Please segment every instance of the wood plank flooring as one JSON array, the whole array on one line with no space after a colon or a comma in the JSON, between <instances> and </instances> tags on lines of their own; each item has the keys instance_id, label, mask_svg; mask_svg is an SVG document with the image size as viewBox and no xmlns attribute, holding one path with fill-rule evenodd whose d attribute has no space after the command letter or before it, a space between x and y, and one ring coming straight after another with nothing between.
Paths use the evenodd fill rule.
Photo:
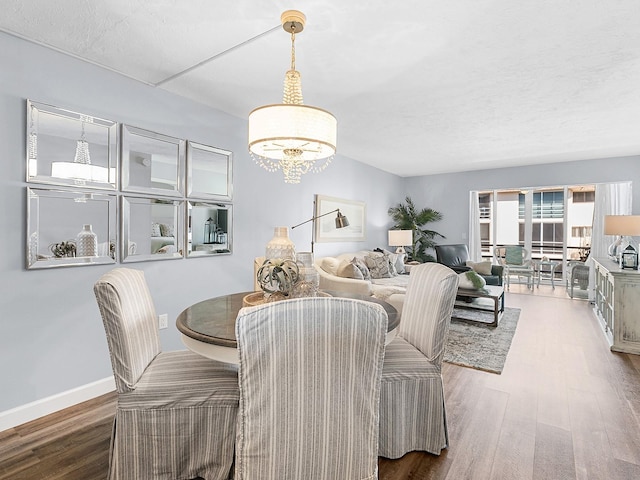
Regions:
<instances>
[{"instance_id":1,"label":"wood plank flooring","mask_svg":"<svg viewBox=\"0 0 640 480\"><path fill-rule=\"evenodd\" d=\"M414 451L397 460L380 459L380 480L423 479L473 480L492 479L598 479L627 480L640 478L640 356L611 353L587 301L569 299L563 289L541 285L532 292L525 287L513 285L506 297L506 306L522 308L520 320L503 373L498 375L447 364L443 368L450 439L450 446L440 457ZM86 480L106 478L110 434L116 395L109 394L85 403L0 433L0 479L22 480L47 479Z\"/></svg>"}]
</instances>

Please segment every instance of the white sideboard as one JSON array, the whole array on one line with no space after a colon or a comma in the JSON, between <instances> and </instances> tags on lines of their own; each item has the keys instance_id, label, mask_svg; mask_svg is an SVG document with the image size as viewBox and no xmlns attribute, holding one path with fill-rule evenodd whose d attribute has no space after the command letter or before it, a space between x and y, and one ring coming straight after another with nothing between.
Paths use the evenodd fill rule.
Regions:
<instances>
[{"instance_id":1,"label":"white sideboard","mask_svg":"<svg viewBox=\"0 0 640 480\"><path fill-rule=\"evenodd\" d=\"M636 270L622 269L613 261L607 258L594 258L595 274L595 311L600 321L613 351L636 354L640 354L640 271Z\"/></svg>"}]
</instances>

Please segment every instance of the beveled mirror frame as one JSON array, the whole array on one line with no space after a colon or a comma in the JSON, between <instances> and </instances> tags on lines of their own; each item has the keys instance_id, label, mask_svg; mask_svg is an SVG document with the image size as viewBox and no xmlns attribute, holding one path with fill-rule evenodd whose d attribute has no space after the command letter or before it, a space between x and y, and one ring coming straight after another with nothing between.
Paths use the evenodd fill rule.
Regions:
<instances>
[{"instance_id":1,"label":"beveled mirror frame","mask_svg":"<svg viewBox=\"0 0 640 480\"><path fill-rule=\"evenodd\" d=\"M190 141L187 141L187 196L213 200L232 201L232 152L218 148Z\"/></svg>"},{"instance_id":2,"label":"beveled mirror frame","mask_svg":"<svg viewBox=\"0 0 640 480\"><path fill-rule=\"evenodd\" d=\"M58 185L116 190L117 186L118 140L118 130L116 122L64 109L27 99L26 132L26 181ZM68 167L83 165L75 163L75 154L78 141L85 138L90 154L86 168L88 177L72 177ZM54 162L60 171L67 170L66 176L54 176L53 172ZM47 173L43 173L44 168L48 168Z\"/></svg>"},{"instance_id":3,"label":"beveled mirror frame","mask_svg":"<svg viewBox=\"0 0 640 480\"><path fill-rule=\"evenodd\" d=\"M121 196L121 232L122 236L121 257L123 263L159 260L167 260L183 258L185 231L184 217L185 201L181 199L171 198L132 196ZM172 207L172 218L166 217L163 223L162 218L155 218L151 215L147 218L142 219L133 217L132 206L143 206L148 204L151 209L153 205L166 205ZM134 240L139 238L141 233L133 234L133 230L137 228L142 232L147 231L149 241L148 248L141 240L139 246ZM170 226L174 235L163 235L161 224ZM160 235L154 235L152 232L157 222ZM160 249L168 246L175 246L164 253Z\"/></svg>"},{"instance_id":4,"label":"beveled mirror frame","mask_svg":"<svg viewBox=\"0 0 640 480\"><path fill-rule=\"evenodd\" d=\"M27 269L37 269L72 266L80 266L116 263L117 230L116 217L117 196L98 191L56 189L27 187L27 220L26 243L26 261ZM98 237L98 257L75 257L77 235L88 222ZM56 203L64 206L64 212L52 219L52 214L57 207ZM68 249L70 243L74 246Z\"/></svg>"},{"instance_id":5,"label":"beveled mirror frame","mask_svg":"<svg viewBox=\"0 0 640 480\"><path fill-rule=\"evenodd\" d=\"M186 257L191 258L198 258L207 256L231 254L233 250L233 208L232 204L193 200L188 200L186 207L187 229L187 240ZM194 215L194 209L204 209L202 214ZM204 239L208 237L208 242Z\"/></svg>"},{"instance_id":6,"label":"beveled mirror frame","mask_svg":"<svg viewBox=\"0 0 640 480\"><path fill-rule=\"evenodd\" d=\"M166 196L183 196L185 179L185 140L123 124L122 129L121 178L121 191L127 192L143 193ZM155 177L156 184L160 184L164 179L174 188L161 188L153 186L153 169L168 163L158 160L154 163L154 156L169 159L167 170L172 173L166 178ZM144 184L136 179L139 173L143 173L143 169L149 169L148 184ZM134 142L144 144L144 151L132 150ZM169 156L160 147L166 150L173 150Z\"/></svg>"}]
</instances>

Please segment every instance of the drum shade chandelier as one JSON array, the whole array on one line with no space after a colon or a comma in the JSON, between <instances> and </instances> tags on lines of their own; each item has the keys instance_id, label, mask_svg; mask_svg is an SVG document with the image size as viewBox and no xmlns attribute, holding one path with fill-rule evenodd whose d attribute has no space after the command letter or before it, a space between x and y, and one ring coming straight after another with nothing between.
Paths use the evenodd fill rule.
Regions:
<instances>
[{"instance_id":1,"label":"drum shade chandelier","mask_svg":"<svg viewBox=\"0 0 640 480\"><path fill-rule=\"evenodd\" d=\"M295 69L295 35L303 31L306 19L305 15L299 11L289 10L280 15L283 29L291 34L291 67L285 75L283 100L282 104L267 105L256 108L249 114L248 137L249 150L256 163L272 173L282 168L285 182L294 184L299 183L303 174L322 171L331 162L336 150L337 120L331 113L318 107L306 106L303 102L300 73Z\"/></svg>"}]
</instances>

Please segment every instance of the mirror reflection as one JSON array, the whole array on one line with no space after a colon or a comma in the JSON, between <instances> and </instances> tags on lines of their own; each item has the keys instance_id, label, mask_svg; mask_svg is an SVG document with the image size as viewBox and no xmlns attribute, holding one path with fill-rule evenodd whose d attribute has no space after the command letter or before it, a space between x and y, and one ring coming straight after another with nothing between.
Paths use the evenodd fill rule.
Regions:
<instances>
[{"instance_id":1,"label":"mirror reflection","mask_svg":"<svg viewBox=\"0 0 640 480\"><path fill-rule=\"evenodd\" d=\"M175 258L181 258L183 254L182 219L181 213L183 205L181 200L150 198L123 197L123 238L122 257L124 262L129 262Z\"/></svg>"},{"instance_id":2,"label":"mirror reflection","mask_svg":"<svg viewBox=\"0 0 640 480\"><path fill-rule=\"evenodd\" d=\"M192 201L188 201L188 235L187 256L192 257L219 254L227 254L231 253L232 240L231 235L232 224L231 211L231 205L227 204L220 204Z\"/></svg>"},{"instance_id":3,"label":"mirror reflection","mask_svg":"<svg viewBox=\"0 0 640 480\"><path fill-rule=\"evenodd\" d=\"M116 189L117 139L117 126L115 122L27 100L27 181Z\"/></svg>"},{"instance_id":4,"label":"mirror reflection","mask_svg":"<svg viewBox=\"0 0 640 480\"><path fill-rule=\"evenodd\" d=\"M122 190L167 195L180 195L183 191L183 169L185 144L183 140L130 126L124 124L123 128L122 151Z\"/></svg>"},{"instance_id":5,"label":"mirror reflection","mask_svg":"<svg viewBox=\"0 0 640 480\"><path fill-rule=\"evenodd\" d=\"M93 192L48 190L35 188L27 188L28 205L27 230L27 268L46 268L64 266L114 263L116 259L116 196Z\"/></svg>"},{"instance_id":6,"label":"mirror reflection","mask_svg":"<svg viewBox=\"0 0 640 480\"><path fill-rule=\"evenodd\" d=\"M232 165L231 152L217 148L188 141L187 144L187 165L188 195L219 200L231 200L232 194Z\"/></svg>"}]
</instances>

